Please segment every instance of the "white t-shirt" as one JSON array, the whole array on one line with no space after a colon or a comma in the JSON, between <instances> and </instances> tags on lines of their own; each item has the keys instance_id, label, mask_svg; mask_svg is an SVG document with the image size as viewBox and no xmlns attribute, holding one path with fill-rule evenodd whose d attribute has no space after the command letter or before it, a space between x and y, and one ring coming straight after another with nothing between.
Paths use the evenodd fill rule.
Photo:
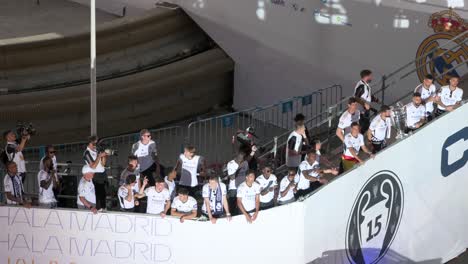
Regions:
<instances>
[{"instance_id":1,"label":"white t-shirt","mask_svg":"<svg viewBox=\"0 0 468 264\"><path fill-rule=\"evenodd\" d=\"M353 149L357 152L355 153L359 153L361 147L364 146L364 139L362 134L358 134L358 136L357 137L353 137L351 133L348 133L344 138L344 142L345 148L344 155L350 157L354 157L349 149L350 148L355 148Z\"/></svg>"},{"instance_id":2,"label":"white t-shirt","mask_svg":"<svg viewBox=\"0 0 468 264\"><path fill-rule=\"evenodd\" d=\"M17 166L17 169L19 174L27 172L26 171L26 163L22 152L20 151L16 152L16 147L17 149L18 145L16 142L8 142L6 147L6 151L9 160L15 162Z\"/></svg>"},{"instance_id":3,"label":"white t-shirt","mask_svg":"<svg viewBox=\"0 0 468 264\"><path fill-rule=\"evenodd\" d=\"M16 186L19 186L19 193L17 193L14 189L14 187L12 179L7 173L4 178L4 189L5 193L9 192L15 197L23 197L23 194L24 190L21 178L17 175L14 176L13 179L18 185ZM7 204L12 205L16 205L19 204L15 201L10 200L7 198L6 197L7 203Z\"/></svg>"},{"instance_id":4,"label":"white t-shirt","mask_svg":"<svg viewBox=\"0 0 468 264\"><path fill-rule=\"evenodd\" d=\"M130 202L126 199L128 195L128 189L123 185L124 186L120 186L118 190L118 197L121 208L126 209L130 209L134 208L135 205L134 200L134 196L132 196L132 200ZM133 193L133 188L132 191Z\"/></svg>"},{"instance_id":5,"label":"white t-shirt","mask_svg":"<svg viewBox=\"0 0 468 264\"><path fill-rule=\"evenodd\" d=\"M420 122L421 119L426 117L426 110L425 106L421 104L418 108L412 103L410 103L406 105L406 126L412 128L414 128L416 123Z\"/></svg>"},{"instance_id":6,"label":"white t-shirt","mask_svg":"<svg viewBox=\"0 0 468 264\"><path fill-rule=\"evenodd\" d=\"M167 186L171 199L172 199L173 196L174 198L175 192L174 194L176 186L175 181L174 179L172 182L168 180L168 176L165 176L164 180Z\"/></svg>"},{"instance_id":7,"label":"white t-shirt","mask_svg":"<svg viewBox=\"0 0 468 264\"><path fill-rule=\"evenodd\" d=\"M187 201L184 203L180 200L178 196L176 197L175 197L171 205L172 210L173 209L177 209L175 210L180 213L188 214L192 213L193 210L197 211L197 202L193 197L189 196Z\"/></svg>"},{"instance_id":8,"label":"white t-shirt","mask_svg":"<svg viewBox=\"0 0 468 264\"><path fill-rule=\"evenodd\" d=\"M346 134L350 132L350 128L352 123L355 122L359 122L360 118L360 112L361 111L357 110L353 113L349 113L351 112L346 111L342 114L339 120L338 127L344 131L344 134Z\"/></svg>"},{"instance_id":9,"label":"white t-shirt","mask_svg":"<svg viewBox=\"0 0 468 264\"><path fill-rule=\"evenodd\" d=\"M277 200L283 202L289 201L290 200L294 198L294 193L293 189L295 188L290 188L286 195L283 197L281 197L281 192L285 191L288 186L290 183L290 182L287 176L284 176L280 183L280 193ZM295 182L298 177L296 176L294 180Z\"/></svg>"},{"instance_id":10,"label":"white t-shirt","mask_svg":"<svg viewBox=\"0 0 468 264\"><path fill-rule=\"evenodd\" d=\"M310 180L306 179L303 173L303 171L314 169L318 169L319 168L319 164L316 160L311 164L306 160L305 160L300 164L298 173L300 174L299 177L299 181L297 189L300 190L305 190L309 188L310 186ZM319 174L313 171L309 173L309 176L315 177L315 178L320 175Z\"/></svg>"},{"instance_id":11,"label":"white t-shirt","mask_svg":"<svg viewBox=\"0 0 468 264\"><path fill-rule=\"evenodd\" d=\"M391 119L386 117L384 121L379 114L372 121L369 128L371 130L372 134L372 141L381 141L385 140L385 138L389 139L391 135Z\"/></svg>"},{"instance_id":12,"label":"white t-shirt","mask_svg":"<svg viewBox=\"0 0 468 264\"><path fill-rule=\"evenodd\" d=\"M181 176L180 180L179 185L186 186L194 187L198 185L198 178L197 180L200 157L201 156L195 155L192 159L188 159L183 153L179 157L180 160L182 165L181 168Z\"/></svg>"},{"instance_id":13,"label":"white t-shirt","mask_svg":"<svg viewBox=\"0 0 468 264\"><path fill-rule=\"evenodd\" d=\"M237 190L237 198L242 198L242 204L247 212L251 211L256 209L256 196L260 194L260 186L259 184L255 182L249 187L246 182L245 182L240 185L239 186Z\"/></svg>"},{"instance_id":14,"label":"white t-shirt","mask_svg":"<svg viewBox=\"0 0 468 264\"><path fill-rule=\"evenodd\" d=\"M415 88L414 92L417 92L421 94L421 99L423 100L427 100L430 98L435 96L436 94L436 88L434 84L431 84L427 90L422 83ZM434 105L433 107L434 102L428 102L425 104L426 110L426 112L428 112L432 113L434 109Z\"/></svg>"},{"instance_id":15,"label":"white t-shirt","mask_svg":"<svg viewBox=\"0 0 468 264\"><path fill-rule=\"evenodd\" d=\"M457 87L453 92L450 89L448 85L442 87L438 95L439 95L442 103L447 106L452 106L456 104L457 103L462 101L463 94L463 90ZM445 107L438 105L439 110L445 110Z\"/></svg>"},{"instance_id":16,"label":"white t-shirt","mask_svg":"<svg viewBox=\"0 0 468 264\"><path fill-rule=\"evenodd\" d=\"M41 185L41 181L48 181L52 178L51 177L46 171L42 170L38 173L38 177L39 195L39 203L52 203L57 202L54 195L53 188L53 182L51 182L51 183L47 189L42 188Z\"/></svg>"},{"instance_id":17,"label":"white t-shirt","mask_svg":"<svg viewBox=\"0 0 468 264\"><path fill-rule=\"evenodd\" d=\"M167 201L170 201L170 195L168 189L164 188L161 192L157 192L154 186L151 186L144 191L146 196L147 196L147 208L146 213L151 214L159 214L164 211L165 207Z\"/></svg>"},{"instance_id":18,"label":"white t-shirt","mask_svg":"<svg viewBox=\"0 0 468 264\"><path fill-rule=\"evenodd\" d=\"M271 173L268 179L267 179L263 176L265 175L260 175L256 180L259 184L261 189L266 190L264 189L274 187L278 185L276 176L272 174ZM272 201L274 197L274 191L269 191L267 194L263 195L260 194L260 202L263 203L268 203Z\"/></svg>"},{"instance_id":19,"label":"white t-shirt","mask_svg":"<svg viewBox=\"0 0 468 264\"><path fill-rule=\"evenodd\" d=\"M215 208L216 204L216 194L217 190L210 190L209 184L208 183L204 185L202 191L202 197L205 198L209 198L210 202L210 206L212 209ZM227 193L226 186L225 184L220 182L221 183L218 183L220 186L222 196L225 196ZM202 211L206 213L207 213L206 206L205 202L203 202ZM221 210L223 208L218 208L218 210Z\"/></svg>"},{"instance_id":20,"label":"white t-shirt","mask_svg":"<svg viewBox=\"0 0 468 264\"><path fill-rule=\"evenodd\" d=\"M89 203L96 204L95 186L94 185L92 181L87 181L82 177L79 183L78 187L78 191L77 204L81 206L85 206L84 205L79 198L80 197L84 197Z\"/></svg>"}]
</instances>

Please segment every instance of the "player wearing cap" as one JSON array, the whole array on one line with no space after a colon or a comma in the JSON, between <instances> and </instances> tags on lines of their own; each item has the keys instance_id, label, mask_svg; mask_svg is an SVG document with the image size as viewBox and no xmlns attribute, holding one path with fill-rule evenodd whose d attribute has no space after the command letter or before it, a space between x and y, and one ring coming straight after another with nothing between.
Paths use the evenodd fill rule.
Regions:
<instances>
[{"instance_id":1,"label":"player wearing cap","mask_svg":"<svg viewBox=\"0 0 468 264\"><path fill-rule=\"evenodd\" d=\"M410 131L414 131L419 128L425 123L426 119L426 109L424 105L422 103L421 94L417 92L413 94L412 102L408 104L405 106L406 112L406 126L405 133L409 133Z\"/></svg>"},{"instance_id":2,"label":"player wearing cap","mask_svg":"<svg viewBox=\"0 0 468 264\"><path fill-rule=\"evenodd\" d=\"M96 198L95 187L92 180L94 176L94 169L88 165L84 165L82 169L82 173L83 175L80 181L78 186L77 205L78 209L89 210L95 214L97 213L96 204Z\"/></svg>"},{"instance_id":3,"label":"player wearing cap","mask_svg":"<svg viewBox=\"0 0 468 264\"><path fill-rule=\"evenodd\" d=\"M434 106L434 102L436 98L436 88L434 84L433 83L433 77L431 74L427 74L429 75L426 75L422 83L415 88L414 92L416 93L416 92L421 94L421 99L422 99L426 109L426 120L431 121L433 117Z\"/></svg>"},{"instance_id":4,"label":"player wearing cap","mask_svg":"<svg viewBox=\"0 0 468 264\"><path fill-rule=\"evenodd\" d=\"M352 97L348 100L348 107L346 111L341 115L336 132L337 137L343 142L344 140L344 136L350 132L351 124L354 122L359 122L360 118L360 110L358 110L358 103L356 98Z\"/></svg>"},{"instance_id":5,"label":"player wearing cap","mask_svg":"<svg viewBox=\"0 0 468 264\"><path fill-rule=\"evenodd\" d=\"M391 121L390 117L391 113L389 106L383 105L380 110L378 115L373 119L367 132L367 137L369 142L372 142L373 148L373 154L374 154L385 148L386 144L386 139L389 139L391 135Z\"/></svg>"},{"instance_id":6,"label":"player wearing cap","mask_svg":"<svg viewBox=\"0 0 468 264\"><path fill-rule=\"evenodd\" d=\"M441 87L441 89L438 95L436 102L438 106L435 112L435 116L437 117L448 111L449 113L461 105L463 94L463 90L457 87L459 82L459 77L452 76L449 81L449 85Z\"/></svg>"},{"instance_id":7,"label":"player wearing cap","mask_svg":"<svg viewBox=\"0 0 468 264\"><path fill-rule=\"evenodd\" d=\"M351 132L347 134L344 138L344 152L342 156L341 164L340 169L340 173L352 169L354 165L359 163L363 164L363 160L358 156L361 148L368 154L372 157L374 156L371 151L370 152L364 143L364 138L360 131L360 126L357 122L351 123Z\"/></svg>"}]
</instances>

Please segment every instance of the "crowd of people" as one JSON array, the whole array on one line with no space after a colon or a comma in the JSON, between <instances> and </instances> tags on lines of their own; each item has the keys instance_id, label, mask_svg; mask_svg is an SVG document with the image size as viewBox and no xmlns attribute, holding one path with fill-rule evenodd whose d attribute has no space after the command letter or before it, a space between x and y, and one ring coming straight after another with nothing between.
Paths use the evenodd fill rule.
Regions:
<instances>
[{"instance_id":1,"label":"crowd of people","mask_svg":"<svg viewBox=\"0 0 468 264\"><path fill-rule=\"evenodd\" d=\"M196 153L196 147L189 145L185 146L183 153L179 156L173 168L167 169L160 164L157 146L149 130L145 129L140 131L140 139L133 145L129 154L126 168L120 173L119 186L116 194L121 211L145 213L164 217L168 215L179 218L181 222L201 216L214 223L221 217L230 220L232 215L243 215L247 222L251 223L257 220L261 210L269 209L275 206L287 204L306 196L328 182L327 178L340 174L363 162L361 151L372 157L387 146L387 140L391 138L394 109L383 104L378 112L372 106L373 102L378 103L378 99L372 94L371 86L372 74L371 70L363 70L354 91L348 102L346 111L340 116L335 134L344 146L339 166L334 166L329 161L324 167L321 149L321 144L318 139L312 138L305 124L305 115L297 114L295 118L295 128L288 137L285 149L285 163L288 169L284 177L277 177L272 166L266 163L258 171L256 159L257 146L249 143L241 144L237 155L227 163L223 175L214 175L208 172L205 159ZM454 110L461 105L463 90L457 87L459 78L454 76L450 78L449 85L436 89L431 75L427 75L422 83L415 88L411 102L404 106L405 120L404 132L409 133L418 129L435 117ZM107 198L106 187L107 183L106 165L108 153L98 148L99 140L96 136L90 136L83 154L84 165L77 189L77 208L95 213L106 210ZM7 143L1 157L7 171L3 181L7 204L31 206L31 201L24 193L23 184L27 175L25 161L22 153L31 135L22 135L18 141L15 131L6 131L3 135ZM39 187L39 207L56 209L61 178L57 175L57 161L54 146L47 146L45 156L41 159L37 179ZM371 112L377 113L371 120Z\"/></svg>"}]
</instances>

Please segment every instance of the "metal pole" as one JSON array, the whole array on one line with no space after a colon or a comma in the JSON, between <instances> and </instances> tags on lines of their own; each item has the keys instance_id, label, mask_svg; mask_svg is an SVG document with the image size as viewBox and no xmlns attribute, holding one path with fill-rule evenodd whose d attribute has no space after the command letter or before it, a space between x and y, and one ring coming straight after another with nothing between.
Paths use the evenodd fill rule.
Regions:
<instances>
[{"instance_id":1,"label":"metal pole","mask_svg":"<svg viewBox=\"0 0 468 264\"><path fill-rule=\"evenodd\" d=\"M91 88L91 92L90 96L91 100L91 135L97 135L97 115L96 80L96 29L95 4L95 0L90 0L91 2L90 8L91 14L91 22L90 20L91 27L90 34L91 42L90 40L91 45L90 49L91 49L90 59L91 63L90 68Z\"/></svg>"},{"instance_id":2,"label":"metal pole","mask_svg":"<svg viewBox=\"0 0 468 264\"><path fill-rule=\"evenodd\" d=\"M387 77L385 75L383 76L382 77L382 91L381 104L384 105L385 95L386 85L386 81Z\"/></svg>"}]
</instances>

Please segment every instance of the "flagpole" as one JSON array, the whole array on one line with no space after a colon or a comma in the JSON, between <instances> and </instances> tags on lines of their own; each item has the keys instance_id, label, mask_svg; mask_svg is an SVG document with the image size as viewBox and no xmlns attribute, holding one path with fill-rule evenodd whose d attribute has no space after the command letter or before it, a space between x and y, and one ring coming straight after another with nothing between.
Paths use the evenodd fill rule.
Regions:
<instances>
[{"instance_id":1,"label":"flagpole","mask_svg":"<svg viewBox=\"0 0 468 264\"><path fill-rule=\"evenodd\" d=\"M90 108L91 114L91 135L97 135L97 109L96 86L96 27L95 0L91 0L90 8L91 16L90 14L91 19L90 24L91 24L90 37L90 41L91 45L90 50L91 50L90 57L90 79L91 88L90 86L91 110Z\"/></svg>"}]
</instances>

